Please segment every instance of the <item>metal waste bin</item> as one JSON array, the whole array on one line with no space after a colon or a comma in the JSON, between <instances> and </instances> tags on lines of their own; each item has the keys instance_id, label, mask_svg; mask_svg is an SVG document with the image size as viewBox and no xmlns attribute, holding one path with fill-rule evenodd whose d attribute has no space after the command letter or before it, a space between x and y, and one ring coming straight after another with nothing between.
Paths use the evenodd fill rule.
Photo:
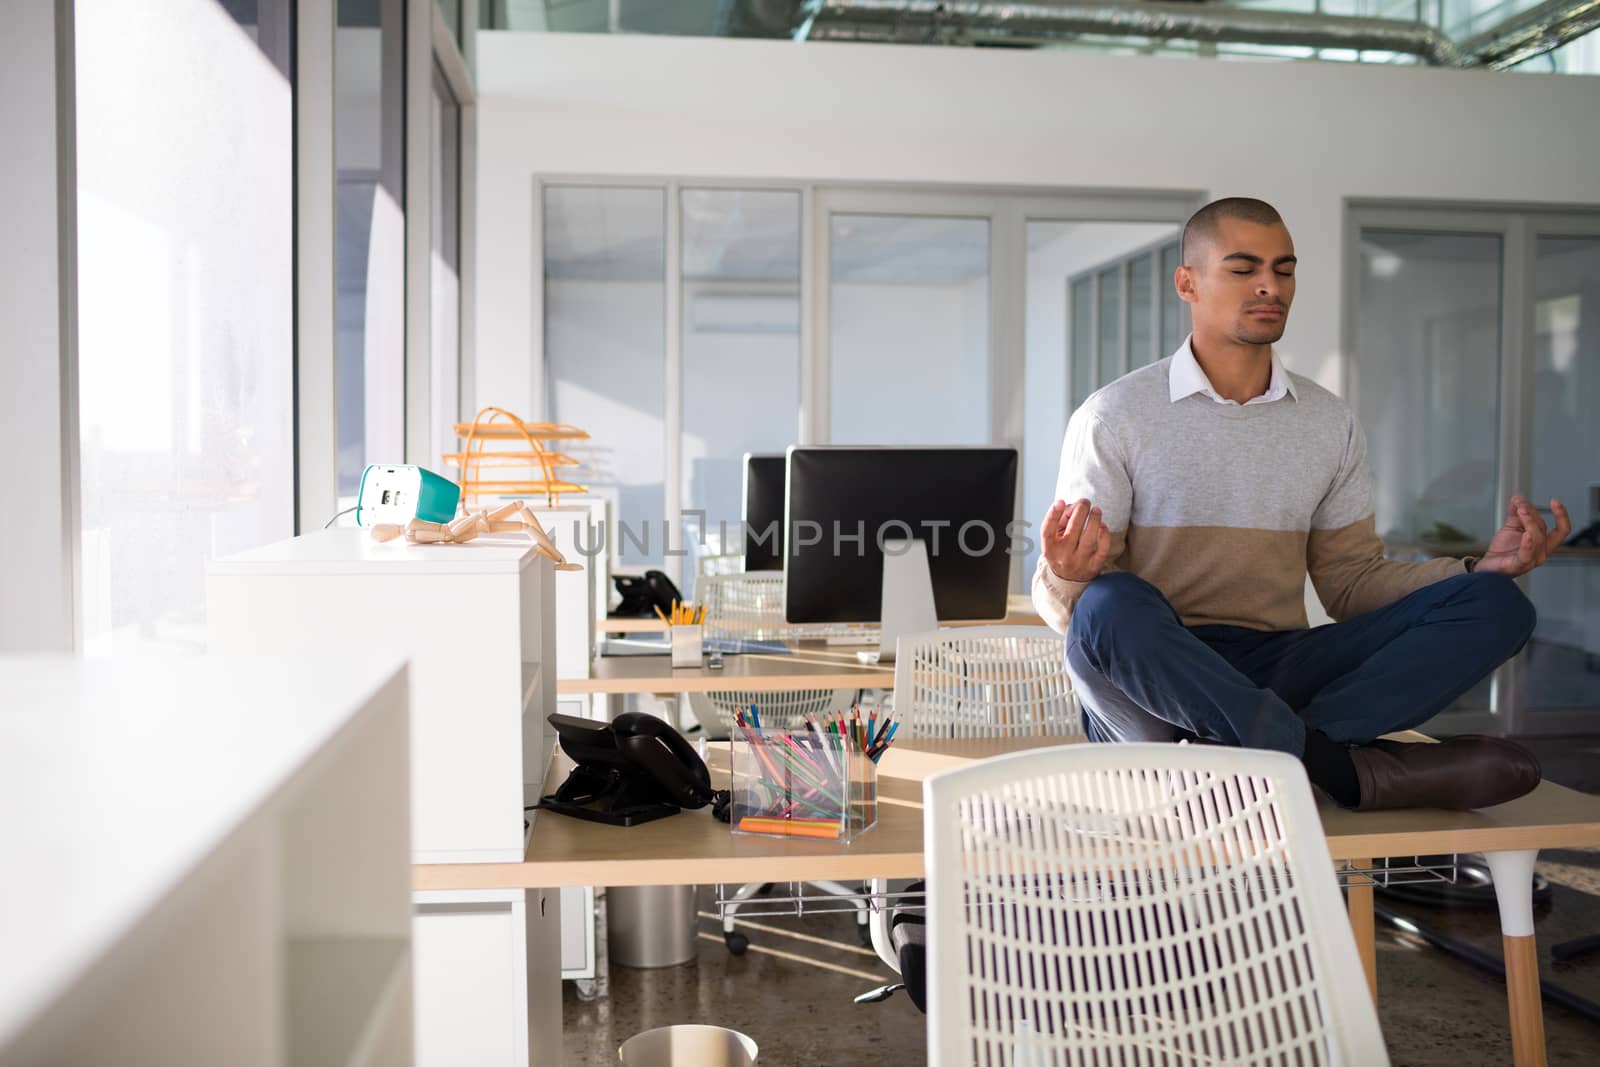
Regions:
<instances>
[{"instance_id":1,"label":"metal waste bin","mask_svg":"<svg viewBox=\"0 0 1600 1067\"><path fill-rule=\"evenodd\" d=\"M619 1058L624 1067L754 1067L759 1046L750 1038L739 1032L713 1025L675 1025L646 1031L627 1040L619 1049Z\"/></svg>"},{"instance_id":2,"label":"metal waste bin","mask_svg":"<svg viewBox=\"0 0 1600 1067\"><path fill-rule=\"evenodd\" d=\"M695 958L695 886L663 886L607 887L607 930L610 960L618 964L638 968L661 968L687 963Z\"/></svg>"}]
</instances>

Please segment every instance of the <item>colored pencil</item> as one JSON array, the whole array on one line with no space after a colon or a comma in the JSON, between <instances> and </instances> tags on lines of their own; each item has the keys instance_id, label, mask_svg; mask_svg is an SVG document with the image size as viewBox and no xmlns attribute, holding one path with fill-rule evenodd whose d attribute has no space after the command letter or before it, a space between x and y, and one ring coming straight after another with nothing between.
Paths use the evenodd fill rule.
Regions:
<instances>
[{"instance_id":1,"label":"colored pencil","mask_svg":"<svg viewBox=\"0 0 1600 1067\"><path fill-rule=\"evenodd\" d=\"M740 821L740 829L751 832L766 833L826 839L836 839L842 834L839 822L832 820L821 820L809 821L784 818L745 816Z\"/></svg>"},{"instance_id":2,"label":"colored pencil","mask_svg":"<svg viewBox=\"0 0 1600 1067\"><path fill-rule=\"evenodd\" d=\"M744 733L746 738L746 742L751 745L759 763L767 773L773 786L780 790L784 789L783 777L764 751L762 740L744 719L742 714L736 714L736 722Z\"/></svg>"}]
</instances>

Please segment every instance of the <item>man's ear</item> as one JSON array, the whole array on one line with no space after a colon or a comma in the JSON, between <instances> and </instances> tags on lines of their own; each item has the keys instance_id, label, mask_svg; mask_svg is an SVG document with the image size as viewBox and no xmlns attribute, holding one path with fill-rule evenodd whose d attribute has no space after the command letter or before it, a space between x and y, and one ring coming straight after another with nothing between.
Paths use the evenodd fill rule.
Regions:
<instances>
[{"instance_id":1,"label":"man's ear","mask_svg":"<svg viewBox=\"0 0 1600 1067\"><path fill-rule=\"evenodd\" d=\"M1174 276L1174 283L1177 293L1182 300L1192 304L1197 302L1198 298L1195 286L1195 277L1193 269L1188 266L1179 266L1176 270Z\"/></svg>"}]
</instances>

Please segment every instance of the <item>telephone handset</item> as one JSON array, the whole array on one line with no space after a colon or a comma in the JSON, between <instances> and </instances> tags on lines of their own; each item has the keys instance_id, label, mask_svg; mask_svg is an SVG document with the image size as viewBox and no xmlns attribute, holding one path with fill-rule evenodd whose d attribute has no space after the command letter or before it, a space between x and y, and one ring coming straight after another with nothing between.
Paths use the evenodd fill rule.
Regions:
<instances>
[{"instance_id":1,"label":"telephone handset","mask_svg":"<svg viewBox=\"0 0 1600 1067\"><path fill-rule=\"evenodd\" d=\"M631 762L651 775L660 789L681 808L697 809L711 802L712 792L709 772L704 762L688 741L663 719L642 712L620 713L612 722L619 750Z\"/></svg>"},{"instance_id":2,"label":"telephone handset","mask_svg":"<svg viewBox=\"0 0 1600 1067\"><path fill-rule=\"evenodd\" d=\"M556 730L563 750L577 765L555 794L542 798L539 807L594 821L629 826L670 815L683 808L700 808L713 801L709 772L702 760L685 739L664 720L639 712L620 713L611 724L556 713L547 717Z\"/></svg>"}]
</instances>

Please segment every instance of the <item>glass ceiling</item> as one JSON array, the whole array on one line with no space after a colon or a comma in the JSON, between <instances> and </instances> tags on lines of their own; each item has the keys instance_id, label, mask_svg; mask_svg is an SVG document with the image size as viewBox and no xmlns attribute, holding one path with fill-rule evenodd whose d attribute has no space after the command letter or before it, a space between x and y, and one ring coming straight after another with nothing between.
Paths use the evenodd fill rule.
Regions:
<instances>
[{"instance_id":1,"label":"glass ceiling","mask_svg":"<svg viewBox=\"0 0 1600 1067\"><path fill-rule=\"evenodd\" d=\"M480 0L481 28L529 31L791 38L810 32L821 38L842 32L840 19L826 11L808 23L814 4L803 0ZM891 27L908 43L1090 50L1120 54L1151 54L1245 60L1311 60L1415 64L1421 62L1415 54L1294 44L1209 43L1190 40L1083 34L1040 40L1000 42L948 23L935 35L925 20L905 19L898 26L874 19L873 28ZM1440 30L1457 45L1499 26L1548 0L1231 0L1195 5L1198 9L1231 6L1258 11L1381 19L1423 24ZM1575 74L1600 74L1600 33L1590 32L1551 50L1516 63L1510 70Z\"/></svg>"}]
</instances>

